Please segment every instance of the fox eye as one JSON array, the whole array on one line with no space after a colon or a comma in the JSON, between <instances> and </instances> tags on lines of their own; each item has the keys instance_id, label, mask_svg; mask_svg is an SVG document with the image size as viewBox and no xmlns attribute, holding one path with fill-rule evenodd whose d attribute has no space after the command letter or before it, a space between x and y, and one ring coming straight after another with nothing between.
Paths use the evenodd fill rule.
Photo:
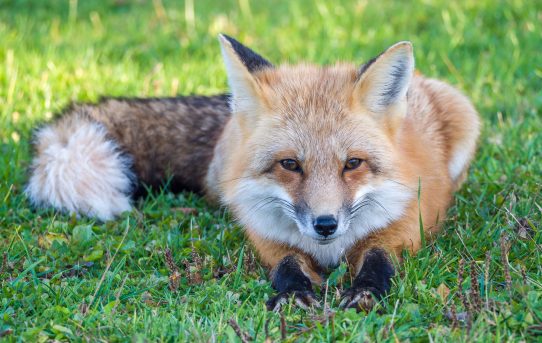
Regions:
<instances>
[{"instance_id":1,"label":"fox eye","mask_svg":"<svg viewBox=\"0 0 542 343\"><path fill-rule=\"evenodd\" d=\"M280 160L280 163L283 168L289 171L297 172L301 172L302 171L300 166L298 162L292 159L282 159L284 160Z\"/></svg>"},{"instance_id":2,"label":"fox eye","mask_svg":"<svg viewBox=\"0 0 542 343\"><path fill-rule=\"evenodd\" d=\"M345 164L344 170L352 170L357 168L362 164L363 160L356 158L350 158Z\"/></svg>"}]
</instances>

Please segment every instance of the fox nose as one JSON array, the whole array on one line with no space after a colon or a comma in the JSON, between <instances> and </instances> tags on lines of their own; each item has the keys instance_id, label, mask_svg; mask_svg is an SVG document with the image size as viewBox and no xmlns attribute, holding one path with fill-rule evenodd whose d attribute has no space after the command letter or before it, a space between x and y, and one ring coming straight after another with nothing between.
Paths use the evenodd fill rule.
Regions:
<instances>
[{"instance_id":1,"label":"fox nose","mask_svg":"<svg viewBox=\"0 0 542 343\"><path fill-rule=\"evenodd\" d=\"M315 230L318 234L323 236L326 237L331 235L336 231L337 227L337 221L334 216L330 215L324 215L316 218L313 224Z\"/></svg>"}]
</instances>

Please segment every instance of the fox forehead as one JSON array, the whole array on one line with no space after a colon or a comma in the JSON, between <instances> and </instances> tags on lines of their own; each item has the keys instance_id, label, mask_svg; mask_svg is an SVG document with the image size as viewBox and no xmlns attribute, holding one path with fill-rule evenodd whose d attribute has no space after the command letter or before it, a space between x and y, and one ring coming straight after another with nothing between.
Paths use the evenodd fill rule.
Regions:
<instances>
[{"instance_id":1,"label":"fox forehead","mask_svg":"<svg viewBox=\"0 0 542 343\"><path fill-rule=\"evenodd\" d=\"M345 115L355 102L352 99L355 83L358 77L358 73L354 65L348 64L338 64L331 66L317 66L308 64L294 65L285 65L272 69L266 69L256 74L255 78L259 82L261 91L260 95L271 111L281 114L286 118L310 114L310 118L304 118L314 120L327 119L331 116L338 119Z\"/></svg>"},{"instance_id":2,"label":"fox forehead","mask_svg":"<svg viewBox=\"0 0 542 343\"><path fill-rule=\"evenodd\" d=\"M261 167L281 158L294 158L307 163L322 165L343 161L350 157L370 158L375 166L386 165L390 155L391 144L377 121L359 106L359 102L354 99L354 86L358 76L355 65L341 64L325 67L304 64L295 66L282 66L275 69L261 71L255 75L260 87L259 97L266 109L264 114L260 115L260 122L257 128L252 132L250 141L253 145L254 166Z\"/></svg>"}]
</instances>

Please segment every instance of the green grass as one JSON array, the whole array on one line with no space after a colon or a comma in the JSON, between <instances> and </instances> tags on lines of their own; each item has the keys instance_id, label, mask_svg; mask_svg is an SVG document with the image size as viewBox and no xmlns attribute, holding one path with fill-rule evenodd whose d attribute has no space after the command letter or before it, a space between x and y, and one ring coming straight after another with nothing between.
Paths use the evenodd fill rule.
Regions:
<instances>
[{"instance_id":1,"label":"green grass","mask_svg":"<svg viewBox=\"0 0 542 343\"><path fill-rule=\"evenodd\" d=\"M364 313L338 310L335 294L341 270L331 278L329 288L320 292L335 315L326 317L322 311L307 312L288 305L283 311L287 341L391 341L400 340L423 341L533 341L542 339L542 53L542 2L529 0L503 1L484 0L455 2L424 0L414 2L368 1L249 1L193 1L194 9L180 1L120 0L86 1L0 0L0 335L9 341L84 340L174 340L217 341L240 340L228 321L233 318L245 333L262 342L267 334L276 341L281 339L280 315L266 312L263 304L273 293L264 270L252 258L252 250L226 211L212 208L192 194L157 194L138 202L136 210L117 220L103 224L50 211L33 211L22 191L30 158L31 130L73 101L95 101L100 95L159 96L194 93L210 94L227 90L216 34L221 31L234 35L274 62L309 61L322 64L344 59L361 63L398 40L413 41L418 69L425 74L451 82L470 96L483 118L484 128L477 156L466 184L458 194L442 233L416 256L407 258L380 310ZM182 275L177 292L170 291L164 251L169 246ZM459 294L470 294L474 282L480 286L482 310L466 309ZM507 239L511 288L507 289L500 238ZM468 311L472 319L455 324L446 314L453 307L460 318ZM465 276L458 279L459 260L464 259ZM197 208L197 214L184 213L186 208ZM1 254L7 256L7 265L2 266ZM518 232L520 221L528 234ZM201 261L190 253L196 251Z\"/></svg>"}]
</instances>

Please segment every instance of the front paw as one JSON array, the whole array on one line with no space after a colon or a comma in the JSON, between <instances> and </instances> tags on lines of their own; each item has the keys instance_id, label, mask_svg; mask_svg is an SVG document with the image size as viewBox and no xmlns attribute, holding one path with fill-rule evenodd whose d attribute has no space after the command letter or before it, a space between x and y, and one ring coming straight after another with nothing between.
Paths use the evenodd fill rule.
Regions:
<instances>
[{"instance_id":1,"label":"front paw","mask_svg":"<svg viewBox=\"0 0 542 343\"><path fill-rule=\"evenodd\" d=\"M316 298L315 294L311 291L308 290L304 291L287 291L281 292L267 301L266 304L268 311L279 311L282 305L287 304L290 297L294 297L294 304L305 310L311 307L320 307L320 304Z\"/></svg>"},{"instance_id":2,"label":"front paw","mask_svg":"<svg viewBox=\"0 0 542 343\"><path fill-rule=\"evenodd\" d=\"M378 301L380 297L381 292L377 289L373 287L352 287L343 292L341 296L341 300L340 307L344 309L354 308L358 312L363 310L367 312L371 311Z\"/></svg>"}]
</instances>

